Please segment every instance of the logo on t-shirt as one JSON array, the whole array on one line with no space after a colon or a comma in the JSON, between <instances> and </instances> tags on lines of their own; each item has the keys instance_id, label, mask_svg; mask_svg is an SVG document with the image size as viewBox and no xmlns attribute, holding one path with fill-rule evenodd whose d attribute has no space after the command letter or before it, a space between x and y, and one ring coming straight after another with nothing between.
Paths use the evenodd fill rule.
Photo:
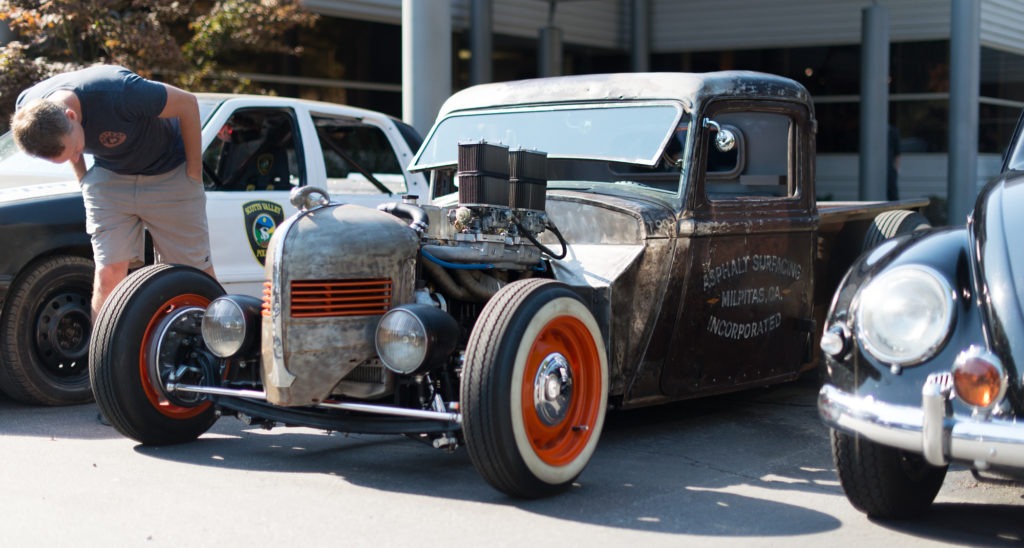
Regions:
<instances>
[{"instance_id":1,"label":"logo on t-shirt","mask_svg":"<svg viewBox=\"0 0 1024 548\"><path fill-rule=\"evenodd\" d=\"M113 131L105 131L100 134L98 139L103 146L109 148L114 148L124 143L127 138L125 133Z\"/></svg>"}]
</instances>

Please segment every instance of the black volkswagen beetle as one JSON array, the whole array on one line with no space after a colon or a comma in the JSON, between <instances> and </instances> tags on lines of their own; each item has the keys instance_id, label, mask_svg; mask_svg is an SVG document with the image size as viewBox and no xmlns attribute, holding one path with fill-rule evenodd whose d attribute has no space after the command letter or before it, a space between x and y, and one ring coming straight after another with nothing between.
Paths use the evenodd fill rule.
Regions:
<instances>
[{"instance_id":1,"label":"black volkswagen beetle","mask_svg":"<svg viewBox=\"0 0 1024 548\"><path fill-rule=\"evenodd\" d=\"M826 380L819 394L818 409L831 431L833 458L842 487L851 504L867 514L878 518L908 518L924 512L933 501L944 480L950 462L968 466L980 481L1017 482L1024 480L1024 252L1013 239L1024 235L1024 140L1019 122L1000 174L982 190L965 226L934 229L890 240L861 257L846 274L834 297L821 340Z\"/></svg>"}]
</instances>

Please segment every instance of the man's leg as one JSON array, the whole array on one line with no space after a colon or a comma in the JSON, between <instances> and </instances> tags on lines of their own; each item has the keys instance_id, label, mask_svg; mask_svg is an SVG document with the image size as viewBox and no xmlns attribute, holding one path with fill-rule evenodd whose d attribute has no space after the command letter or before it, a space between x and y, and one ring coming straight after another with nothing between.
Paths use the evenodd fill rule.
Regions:
<instances>
[{"instance_id":1,"label":"man's leg","mask_svg":"<svg viewBox=\"0 0 1024 548\"><path fill-rule=\"evenodd\" d=\"M91 303L92 305L92 317L97 319L99 311L106 300L117 284L127 276L129 261L116 262L116 263L103 265L97 265L95 272L93 294Z\"/></svg>"},{"instance_id":2,"label":"man's leg","mask_svg":"<svg viewBox=\"0 0 1024 548\"><path fill-rule=\"evenodd\" d=\"M118 174L98 166L93 166L82 180L82 193L86 211L86 228L91 237L93 257L96 264L91 305L94 321L102 306L116 285L126 277L129 264L140 261L144 253L144 234L142 221L138 218L133 201L136 191L136 176Z\"/></svg>"}]
</instances>

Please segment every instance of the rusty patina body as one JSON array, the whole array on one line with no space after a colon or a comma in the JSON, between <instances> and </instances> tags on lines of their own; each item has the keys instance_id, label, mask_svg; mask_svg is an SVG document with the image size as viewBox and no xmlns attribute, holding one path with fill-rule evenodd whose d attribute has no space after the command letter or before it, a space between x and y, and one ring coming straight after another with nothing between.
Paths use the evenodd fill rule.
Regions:
<instances>
[{"instance_id":1,"label":"rusty patina body","mask_svg":"<svg viewBox=\"0 0 1024 548\"><path fill-rule=\"evenodd\" d=\"M554 275L585 293L606 335L612 380L611 395L628 408L789 380L816 364L816 331L831 294L845 268L862 250L862 242L874 218L884 210L921 208L926 201L909 200L898 203L817 203L814 190L814 144L816 125L808 91L791 80L761 73L731 71L705 74L662 73L594 75L483 85L458 93L445 104L438 119L477 113L586 104L610 108L625 104L675 103L681 109L680 123L701 130L683 143L678 172L654 167L653 172L633 173L635 179L645 185L594 186L580 191L563 190L556 181L587 181L588 169L600 181L615 180L614 168L597 169L580 160L551 161L547 210L569 243L571 259L553 263ZM753 174L781 177L784 197L742 192L725 199L712 199L716 188L746 176L742 168L736 173L709 173L706 166L711 128L701 127L701 120L725 114L745 137L740 154L775 154L785 172ZM747 135L743 122L762 113L780 113L790 119L789 146L754 139L777 139L779 135ZM431 144L430 137L417 162L423 166Z\"/></svg>"}]
</instances>

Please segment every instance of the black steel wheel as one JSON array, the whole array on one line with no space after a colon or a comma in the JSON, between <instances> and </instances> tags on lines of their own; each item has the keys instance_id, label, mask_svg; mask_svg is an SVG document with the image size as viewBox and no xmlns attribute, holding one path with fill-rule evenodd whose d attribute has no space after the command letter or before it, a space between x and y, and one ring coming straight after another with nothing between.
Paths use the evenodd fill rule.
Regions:
<instances>
[{"instance_id":1,"label":"black steel wheel","mask_svg":"<svg viewBox=\"0 0 1024 548\"><path fill-rule=\"evenodd\" d=\"M905 519L915 517L925 512L934 500L944 480L948 467L937 467L929 465L922 456L875 443L860 437L832 430L831 437L833 459L841 485L848 499L854 507L870 516L885 519Z\"/></svg>"},{"instance_id":2,"label":"black steel wheel","mask_svg":"<svg viewBox=\"0 0 1024 548\"><path fill-rule=\"evenodd\" d=\"M119 432L146 445L163 445L191 441L208 430L216 418L212 403L199 395L166 391L168 381L203 385L216 384L218 362L202 345L200 325L207 304L225 292L216 281L201 271L185 266L153 265L133 273L115 289L100 312L96 321L90 348L90 370L93 390L101 412Z\"/></svg>"},{"instance_id":3,"label":"black steel wheel","mask_svg":"<svg viewBox=\"0 0 1024 548\"><path fill-rule=\"evenodd\" d=\"M94 270L93 260L78 256L60 255L47 257L30 264L18 276L10 288L0 312L0 390L16 400L26 403L50 405L67 405L87 402L93 399L88 377L88 346L92 327L90 310Z\"/></svg>"},{"instance_id":4,"label":"black steel wheel","mask_svg":"<svg viewBox=\"0 0 1024 548\"><path fill-rule=\"evenodd\" d=\"M604 422L608 388L608 366L603 338L598 325L578 295L567 286L553 280L533 279L512 283L500 290L485 306L468 340L461 390L461 405L465 440L472 462L481 475L498 490L515 497L536 498L555 494L568 488L588 463L597 444Z\"/></svg>"}]
</instances>

